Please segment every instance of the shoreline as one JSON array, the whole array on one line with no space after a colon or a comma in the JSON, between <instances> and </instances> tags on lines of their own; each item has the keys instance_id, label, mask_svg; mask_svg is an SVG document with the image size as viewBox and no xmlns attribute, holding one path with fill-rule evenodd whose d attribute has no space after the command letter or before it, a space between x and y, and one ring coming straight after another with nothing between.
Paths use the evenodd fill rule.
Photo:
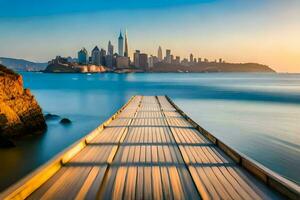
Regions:
<instances>
[{"instance_id":1,"label":"shoreline","mask_svg":"<svg viewBox=\"0 0 300 200\"><path fill-rule=\"evenodd\" d=\"M22 72L43 73L48 74L103 74L110 73L121 74L138 73L142 73L153 74L157 73L162 74L168 74L172 73L177 74L232 74L236 73L241 74L300 74L298 73L294 73L276 72L277 71L271 72L251 72L239 71L227 72L229 71L211 72L207 71L199 72L191 71L193 72L187 72L169 71L116 71L96 72L54 72L36 71L19 71Z\"/></svg>"}]
</instances>

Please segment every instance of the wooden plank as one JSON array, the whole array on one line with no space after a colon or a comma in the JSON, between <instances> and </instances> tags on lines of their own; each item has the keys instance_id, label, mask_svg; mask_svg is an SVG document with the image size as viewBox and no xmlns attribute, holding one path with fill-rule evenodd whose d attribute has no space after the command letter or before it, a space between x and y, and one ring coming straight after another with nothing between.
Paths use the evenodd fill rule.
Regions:
<instances>
[{"instance_id":1,"label":"wooden plank","mask_svg":"<svg viewBox=\"0 0 300 200\"><path fill-rule=\"evenodd\" d=\"M73 146L71 151L55 161L58 167L39 182L34 184L33 188L15 186L18 190L12 192L10 196L21 197L27 197L34 189L39 188L28 199L127 199L198 199L200 194L203 199L281 199L279 195L270 190L265 184L269 185L291 198L297 198L297 189L283 179L279 178L271 172L233 150L198 125L165 97L161 96L157 97L151 96L137 96L108 120ZM260 177L265 183L259 181L248 173L243 167ZM47 164L49 169L55 166ZM67 165L61 166L61 161Z\"/></svg>"},{"instance_id":2,"label":"wooden plank","mask_svg":"<svg viewBox=\"0 0 300 200\"><path fill-rule=\"evenodd\" d=\"M117 200L122 199L124 188L124 184L125 186L127 172L128 168L126 167L122 167L122 166L118 168L117 173L115 179L115 183L113 189L112 198L110 199Z\"/></svg>"},{"instance_id":3,"label":"wooden plank","mask_svg":"<svg viewBox=\"0 0 300 200\"><path fill-rule=\"evenodd\" d=\"M152 166L152 174L153 190L153 198L156 199L163 199L163 195L162 186L161 177L160 168L158 166L154 166L153 168Z\"/></svg>"},{"instance_id":4,"label":"wooden plank","mask_svg":"<svg viewBox=\"0 0 300 200\"><path fill-rule=\"evenodd\" d=\"M61 199L65 198L65 195L68 194L68 198L73 199L77 196L76 195L80 189L89 173L91 169L91 167L70 167L67 171L67 172L62 175L42 196L40 199Z\"/></svg>"},{"instance_id":5,"label":"wooden plank","mask_svg":"<svg viewBox=\"0 0 300 200\"><path fill-rule=\"evenodd\" d=\"M127 177L125 189L124 195L124 199L134 199L135 197L136 190L137 174L137 167L128 167Z\"/></svg>"},{"instance_id":6,"label":"wooden plank","mask_svg":"<svg viewBox=\"0 0 300 200\"><path fill-rule=\"evenodd\" d=\"M97 175L92 184L88 190L84 198L85 199L97 199L99 190L101 185L103 182L105 173L107 169L107 166L102 166L99 171Z\"/></svg>"},{"instance_id":7,"label":"wooden plank","mask_svg":"<svg viewBox=\"0 0 300 200\"><path fill-rule=\"evenodd\" d=\"M211 199L211 195L210 197L209 192L206 188L207 188L207 185L204 184L202 180L198 174L197 170L193 166L189 166L189 170L196 186L198 190L201 195L202 199L205 200Z\"/></svg>"},{"instance_id":8,"label":"wooden plank","mask_svg":"<svg viewBox=\"0 0 300 200\"><path fill-rule=\"evenodd\" d=\"M201 178L206 178L207 183L203 183L206 184L215 184L210 186L217 187L219 192L224 196L230 198L236 199L243 198L247 199L252 194L256 199L274 197L274 193L264 185L260 183L261 187L259 190L255 187L251 186L252 192L249 188L237 181L237 177L231 175L228 170L229 166L223 164L222 160L215 155L213 151L210 151L212 143L207 142L207 141L198 131L197 135L189 133L187 134L182 134L188 132L193 129L183 129L180 131L182 123L176 119L169 118L167 117L168 124L171 126L171 131L172 131L176 141L179 145L181 141L182 148L180 147L181 152L183 152L183 156L185 161L189 161L188 165L193 166L205 173L197 173L203 177ZM222 150L229 154L229 156L237 160L235 156L241 156L235 152L225 144L216 139L215 144L219 145ZM201 127L196 124L193 120L187 119L194 129ZM198 162L203 163L212 164L211 167L198 166ZM256 179L251 176L251 185L259 184ZM190 158L194 157L197 159L197 163L190 162ZM203 193L204 189L203 185L200 185L203 187L199 187L198 191ZM180 109L179 113L188 118ZM196 173L193 172L194 181L195 179ZM265 173L265 171L260 168L261 172ZM204 176L206 172L210 176ZM189 144L194 144L194 145L187 147ZM253 188L256 188L255 192L253 192ZM247 162L250 160L245 160L245 164ZM257 196L256 192L261 195ZM195 144L199 144L199 148ZM203 152L199 154L199 150ZM258 165L254 164L255 168ZM200 145L205 144L204 147ZM185 151L188 149L189 153ZM248 163L247 166L251 166ZM193 169L190 166L189 169ZM211 187L210 191L213 191ZM160 100L161 102L165 100ZM179 109L175 106L177 110ZM230 159L233 164L232 160Z\"/></svg>"},{"instance_id":9,"label":"wooden plank","mask_svg":"<svg viewBox=\"0 0 300 200\"><path fill-rule=\"evenodd\" d=\"M137 181L136 194L136 198L137 200L141 200L145 199L143 195L144 193L144 184L143 186L144 180L144 168L142 167L138 167ZM148 187L147 189L149 189Z\"/></svg>"},{"instance_id":10,"label":"wooden plank","mask_svg":"<svg viewBox=\"0 0 300 200\"><path fill-rule=\"evenodd\" d=\"M168 169L167 167L162 167L160 168L161 172L161 176L162 184L164 199L175 199L175 197L173 195L172 189L170 183Z\"/></svg>"},{"instance_id":11,"label":"wooden plank","mask_svg":"<svg viewBox=\"0 0 300 200\"><path fill-rule=\"evenodd\" d=\"M75 200L79 200L84 199L91 186L96 178L99 172L100 168L98 167L93 167L88 176L83 185L77 194Z\"/></svg>"},{"instance_id":12,"label":"wooden plank","mask_svg":"<svg viewBox=\"0 0 300 200\"><path fill-rule=\"evenodd\" d=\"M182 188L182 187L179 175L176 167L172 166L170 167L168 167L168 171L170 179L170 184L173 191L173 195L175 199L185 199L184 192Z\"/></svg>"},{"instance_id":13,"label":"wooden plank","mask_svg":"<svg viewBox=\"0 0 300 200\"><path fill-rule=\"evenodd\" d=\"M143 195L144 199L152 199L153 191L152 176L152 172L151 167L147 167L147 166L143 168L144 170L143 176L144 174L143 181L143 193L144 191Z\"/></svg>"},{"instance_id":14,"label":"wooden plank","mask_svg":"<svg viewBox=\"0 0 300 200\"><path fill-rule=\"evenodd\" d=\"M208 196L209 194L211 200L212 199L226 199L220 196L220 192L215 187L211 181L206 173L205 173L203 168L199 167L195 167L195 169L197 172L197 174L195 173L192 174L194 179L198 179L202 180L204 186L208 192L208 194L204 194L200 192L204 192L200 189L199 191L202 197Z\"/></svg>"},{"instance_id":15,"label":"wooden plank","mask_svg":"<svg viewBox=\"0 0 300 200\"><path fill-rule=\"evenodd\" d=\"M236 169L241 168L237 166L234 167L226 167L226 168L228 172L248 194L254 199L258 199L262 198L259 196L265 196L265 198L267 198L266 195L263 194L257 186L256 188L256 184L260 184L256 181L255 180L253 184L252 182L254 181L247 181L247 178L242 175L243 174L239 175L236 171ZM222 161L223 162L227 163L230 162L230 158L226 157L226 155L221 155L220 152L215 149L212 149L214 152ZM258 183L255 183L256 182Z\"/></svg>"}]
</instances>

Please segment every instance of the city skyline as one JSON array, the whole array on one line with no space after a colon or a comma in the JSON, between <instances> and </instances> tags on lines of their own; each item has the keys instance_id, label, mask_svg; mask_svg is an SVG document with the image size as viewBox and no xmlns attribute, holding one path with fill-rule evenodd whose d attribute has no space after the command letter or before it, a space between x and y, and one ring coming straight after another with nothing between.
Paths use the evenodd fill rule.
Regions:
<instances>
[{"instance_id":1,"label":"city skyline","mask_svg":"<svg viewBox=\"0 0 300 200\"><path fill-rule=\"evenodd\" d=\"M255 62L265 64L280 72L300 72L300 2L294 0L284 1L272 0L254 1L248 2L235 0L177 1L172 2L162 1L148 1L136 5L137 1L115 1L110 4L103 1L87 1L95 5L93 10L87 6L78 7L76 3L62 0L60 8L55 8L55 2L45 1L44 5L31 1L27 3L19 2L17 6L11 9L13 2L3 2L3 11L0 15L1 30L0 47L0 56L5 57L22 58L34 61L40 61L44 62L58 55L76 57L76 52L83 46L90 50L96 46L107 49L107 43L110 39L117 51L117 40L118 34L115 30L128 28L130 37L128 49L131 58L136 48L150 55L156 55L158 45L171 49L174 55L189 59L190 52L196 57L208 58L210 60L221 58L229 62ZM75 11L71 10L76 7Z\"/></svg>"},{"instance_id":2,"label":"city skyline","mask_svg":"<svg viewBox=\"0 0 300 200\"><path fill-rule=\"evenodd\" d=\"M141 53L141 50L137 49L134 50L135 52L133 52L131 56L128 49L129 42L128 44L128 36L127 29L125 29L125 34L120 29L117 48L118 46L118 51L114 53L114 46L110 39L108 43L106 51L104 45L100 46L101 50L107 52L107 55L112 55L116 54L119 56L129 57L135 63L134 58L136 53ZM188 62L194 62L194 59L196 59L195 63L196 62L202 61L202 60L207 62L211 61L212 62L216 62L217 60L222 61L222 58L209 60L210 59L200 57L196 58L193 57L193 53L191 52L188 57L183 57L181 60L181 57L176 55L171 54L171 49L166 48L164 53L163 54L163 49L161 45L159 45L157 51L158 52L150 53L145 53L150 57L154 57L156 58L158 62L160 62L164 60L167 62L172 63L170 62L177 59L180 61L186 59L190 61ZM92 58L91 63L93 63L93 55L95 50L100 53L100 51L98 47L98 45L95 45L90 52L84 46L81 48L75 57L71 55L66 55L61 57L65 57L76 58L77 55L77 58L79 63L81 63L79 58L80 56L80 52L85 51L86 56L88 56L84 59L87 61L90 56ZM56 55L60 57L62 56L60 55Z\"/></svg>"}]
</instances>

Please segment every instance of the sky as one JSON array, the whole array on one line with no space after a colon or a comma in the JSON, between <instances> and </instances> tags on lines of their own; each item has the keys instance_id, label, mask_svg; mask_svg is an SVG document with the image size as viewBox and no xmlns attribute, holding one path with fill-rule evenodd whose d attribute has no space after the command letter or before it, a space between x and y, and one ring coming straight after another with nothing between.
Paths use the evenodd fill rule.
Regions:
<instances>
[{"instance_id":1,"label":"sky","mask_svg":"<svg viewBox=\"0 0 300 200\"><path fill-rule=\"evenodd\" d=\"M127 29L130 55L137 49L149 54L156 55L160 44L165 52L166 48L172 50L172 54L181 56L181 58L188 57L191 52L197 57L206 58L213 60L221 58L228 62L255 62L267 65L279 72L300 72L300 0L151 0L130 0L126 1L116 0L25 0L0 0L0 57L6 57L21 58L38 62L44 62L53 58L57 55L76 57L79 49L84 46L90 52L95 45L107 49L107 44L110 39L117 51L118 31Z\"/></svg>"}]
</instances>

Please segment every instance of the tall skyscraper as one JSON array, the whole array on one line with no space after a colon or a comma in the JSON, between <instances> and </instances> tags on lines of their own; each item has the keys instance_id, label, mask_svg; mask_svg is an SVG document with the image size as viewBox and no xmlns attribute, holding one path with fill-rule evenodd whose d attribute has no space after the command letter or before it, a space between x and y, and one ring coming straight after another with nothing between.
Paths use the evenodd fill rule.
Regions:
<instances>
[{"instance_id":1,"label":"tall skyscraper","mask_svg":"<svg viewBox=\"0 0 300 200\"><path fill-rule=\"evenodd\" d=\"M171 50L170 49L166 49L166 63L167 63L171 64L172 60L171 54Z\"/></svg>"},{"instance_id":2,"label":"tall skyscraper","mask_svg":"<svg viewBox=\"0 0 300 200\"><path fill-rule=\"evenodd\" d=\"M146 70L148 67L148 55L144 53L141 53L139 56L139 67L142 69Z\"/></svg>"},{"instance_id":3,"label":"tall skyscraper","mask_svg":"<svg viewBox=\"0 0 300 200\"><path fill-rule=\"evenodd\" d=\"M190 54L190 62L192 63L194 60L193 54Z\"/></svg>"},{"instance_id":4,"label":"tall skyscraper","mask_svg":"<svg viewBox=\"0 0 300 200\"><path fill-rule=\"evenodd\" d=\"M121 30L120 33L118 40L118 52L119 56L124 56L124 49L123 44L124 46L124 41Z\"/></svg>"},{"instance_id":5,"label":"tall skyscraper","mask_svg":"<svg viewBox=\"0 0 300 200\"><path fill-rule=\"evenodd\" d=\"M124 55L125 57L129 57L128 54L129 56L128 47L128 38L127 31L126 29L125 36L125 48Z\"/></svg>"},{"instance_id":6,"label":"tall skyscraper","mask_svg":"<svg viewBox=\"0 0 300 200\"><path fill-rule=\"evenodd\" d=\"M97 66L101 65L100 60L100 51L98 47L96 46L92 51L92 64L97 65Z\"/></svg>"},{"instance_id":7,"label":"tall skyscraper","mask_svg":"<svg viewBox=\"0 0 300 200\"><path fill-rule=\"evenodd\" d=\"M160 62L161 62L163 58L162 51L161 45L160 47L159 45L158 51L158 55L157 55L159 63Z\"/></svg>"},{"instance_id":8,"label":"tall skyscraper","mask_svg":"<svg viewBox=\"0 0 300 200\"><path fill-rule=\"evenodd\" d=\"M111 41L109 41L108 44L108 50L107 54L112 56L114 51L114 47L111 43Z\"/></svg>"},{"instance_id":9,"label":"tall skyscraper","mask_svg":"<svg viewBox=\"0 0 300 200\"><path fill-rule=\"evenodd\" d=\"M174 63L176 64L180 64L180 56L176 56Z\"/></svg>"},{"instance_id":10,"label":"tall skyscraper","mask_svg":"<svg viewBox=\"0 0 300 200\"><path fill-rule=\"evenodd\" d=\"M101 48L100 53L100 61L101 65L104 65L105 67L106 63L105 64L106 51L105 50Z\"/></svg>"},{"instance_id":11,"label":"tall skyscraper","mask_svg":"<svg viewBox=\"0 0 300 200\"><path fill-rule=\"evenodd\" d=\"M87 64L88 60L88 53L86 49L84 48L82 48L78 53L78 63L81 64Z\"/></svg>"},{"instance_id":12,"label":"tall skyscraper","mask_svg":"<svg viewBox=\"0 0 300 200\"><path fill-rule=\"evenodd\" d=\"M139 67L140 67L140 61L139 60L140 52L141 51L137 50L136 51L134 54L134 66Z\"/></svg>"}]
</instances>

